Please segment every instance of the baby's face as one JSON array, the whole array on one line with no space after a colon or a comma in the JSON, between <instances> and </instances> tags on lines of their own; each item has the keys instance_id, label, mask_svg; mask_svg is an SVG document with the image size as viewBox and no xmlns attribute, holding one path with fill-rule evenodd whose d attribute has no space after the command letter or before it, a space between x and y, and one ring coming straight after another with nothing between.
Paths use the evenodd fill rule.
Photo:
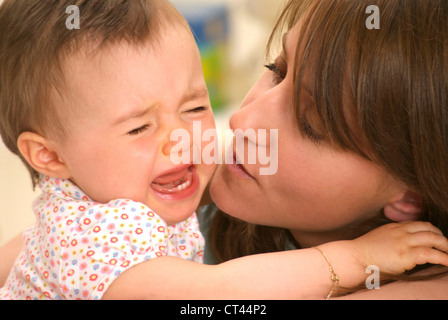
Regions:
<instances>
[{"instance_id":1,"label":"baby's face","mask_svg":"<svg viewBox=\"0 0 448 320\"><path fill-rule=\"evenodd\" d=\"M95 201L106 203L114 199L125 198L146 204L169 223L176 223L186 219L197 207L205 188L215 169L215 165L198 164L175 165L170 159L170 151L177 142L170 142L170 134L174 129L183 128L193 137L193 121L201 122L201 131L214 128L215 124L203 75L199 52L191 35L179 26L162 35L160 43L136 48L124 43L110 49L106 49L94 56L88 56L81 52L69 58L66 67L67 88L63 98L58 98L58 107L68 109L70 118L69 136L57 145L59 155L70 171L72 180Z\"/></svg>"}]
</instances>

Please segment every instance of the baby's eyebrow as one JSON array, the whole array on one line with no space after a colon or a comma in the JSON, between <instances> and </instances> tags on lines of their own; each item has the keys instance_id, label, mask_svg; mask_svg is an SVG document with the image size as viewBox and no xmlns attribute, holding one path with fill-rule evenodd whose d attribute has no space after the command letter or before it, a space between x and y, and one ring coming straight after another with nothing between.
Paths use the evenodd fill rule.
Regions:
<instances>
[{"instance_id":1,"label":"baby's eyebrow","mask_svg":"<svg viewBox=\"0 0 448 320\"><path fill-rule=\"evenodd\" d=\"M116 126L132 119L137 119L149 113L149 111L154 108L152 107L149 107L145 108L141 108L137 109L135 108L133 109L129 112L122 115L121 115L114 120L113 125L114 126Z\"/></svg>"},{"instance_id":2,"label":"baby's eyebrow","mask_svg":"<svg viewBox=\"0 0 448 320\"><path fill-rule=\"evenodd\" d=\"M203 88L198 90L193 90L185 94L182 99L181 104L185 103L185 102L197 100L202 99L208 97L208 93L209 95L207 88Z\"/></svg>"},{"instance_id":3,"label":"baby's eyebrow","mask_svg":"<svg viewBox=\"0 0 448 320\"><path fill-rule=\"evenodd\" d=\"M145 108L134 108L128 112L121 115L116 118L113 122L113 127L121 124L132 119L137 119L146 115L156 106L150 106ZM199 100L208 97L208 90L205 88L197 90L193 90L185 94L182 99L181 104L191 101Z\"/></svg>"}]
</instances>

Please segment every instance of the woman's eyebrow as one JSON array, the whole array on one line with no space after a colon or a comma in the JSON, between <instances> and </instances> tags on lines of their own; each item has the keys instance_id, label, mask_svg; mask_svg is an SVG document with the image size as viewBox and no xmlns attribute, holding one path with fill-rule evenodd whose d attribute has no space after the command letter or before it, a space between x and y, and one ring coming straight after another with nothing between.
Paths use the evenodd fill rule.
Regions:
<instances>
[{"instance_id":1,"label":"woman's eyebrow","mask_svg":"<svg viewBox=\"0 0 448 320\"><path fill-rule=\"evenodd\" d=\"M286 44L289 33L285 33L282 37L282 47L283 53L285 57L286 62L288 59L287 51L286 48Z\"/></svg>"}]
</instances>

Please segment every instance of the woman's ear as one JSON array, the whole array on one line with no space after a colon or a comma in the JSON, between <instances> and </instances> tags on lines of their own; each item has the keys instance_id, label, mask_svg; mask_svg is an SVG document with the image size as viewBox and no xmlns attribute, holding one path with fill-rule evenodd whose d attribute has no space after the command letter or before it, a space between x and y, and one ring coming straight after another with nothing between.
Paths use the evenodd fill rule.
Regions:
<instances>
[{"instance_id":1,"label":"woman's ear","mask_svg":"<svg viewBox=\"0 0 448 320\"><path fill-rule=\"evenodd\" d=\"M422 196L415 192L408 190L402 194L396 199L387 204L384 208L384 213L387 218L395 222L413 221L417 221L421 217L422 209Z\"/></svg>"},{"instance_id":2,"label":"woman's ear","mask_svg":"<svg viewBox=\"0 0 448 320\"><path fill-rule=\"evenodd\" d=\"M18 137L17 144L22 155L29 164L33 168L40 173L50 176L65 179L71 178L68 168L55 149L54 145L44 137L38 134L30 132L24 132Z\"/></svg>"}]
</instances>

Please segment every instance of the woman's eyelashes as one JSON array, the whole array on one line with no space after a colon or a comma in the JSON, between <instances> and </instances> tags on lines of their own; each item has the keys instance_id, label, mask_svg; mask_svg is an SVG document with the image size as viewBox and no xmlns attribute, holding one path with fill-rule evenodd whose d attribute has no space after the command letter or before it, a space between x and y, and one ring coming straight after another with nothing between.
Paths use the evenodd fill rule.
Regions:
<instances>
[{"instance_id":1,"label":"woman's eyelashes","mask_svg":"<svg viewBox=\"0 0 448 320\"><path fill-rule=\"evenodd\" d=\"M266 68L272 72L273 76L273 81L275 85L277 85L281 83L285 78L286 76L286 72L282 70L284 68L280 68L276 63L273 63L265 65Z\"/></svg>"},{"instance_id":2,"label":"woman's eyelashes","mask_svg":"<svg viewBox=\"0 0 448 320\"><path fill-rule=\"evenodd\" d=\"M302 133L305 137L309 139L313 142L319 144L323 141L324 137L316 132L311 126L305 117L306 116L301 116L299 126L300 124L300 129Z\"/></svg>"},{"instance_id":3,"label":"woman's eyelashes","mask_svg":"<svg viewBox=\"0 0 448 320\"><path fill-rule=\"evenodd\" d=\"M313 142L319 144L324 140L324 137L318 133L311 126L304 115L300 117L299 126L300 130L305 137L309 139ZM275 85L279 84L285 79L286 75L286 67L281 67L275 63L271 63L264 66L273 73L273 81Z\"/></svg>"}]
</instances>

